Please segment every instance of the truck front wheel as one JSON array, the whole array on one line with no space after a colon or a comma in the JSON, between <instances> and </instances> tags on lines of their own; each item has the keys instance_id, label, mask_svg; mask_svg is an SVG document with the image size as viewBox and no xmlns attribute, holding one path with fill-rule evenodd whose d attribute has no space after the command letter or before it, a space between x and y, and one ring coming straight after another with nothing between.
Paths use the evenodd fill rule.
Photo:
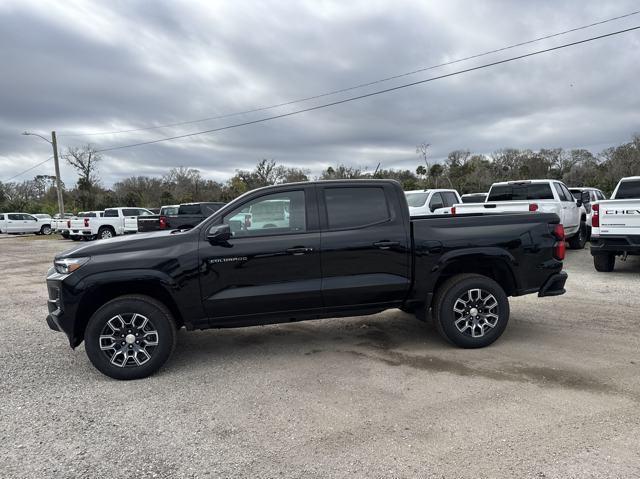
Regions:
<instances>
[{"instance_id":1,"label":"truck front wheel","mask_svg":"<svg viewBox=\"0 0 640 479\"><path fill-rule=\"evenodd\" d=\"M465 348L478 348L488 346L501 336L507 325L510 313L508 298L500 285L490 278L476 274L460 274L450 278L441 285L436 294L433 305L433 320L438 331L444 338L455 345Z\"/></svg>"},{"instance_id":2,"label":"truck front wheel","mask_svg":"<svg viewBox=\"0 0 640 479\"><path fill-rule=\"evenodd\" d=\"M150 297L138 295L125 295L109 301L95 312L90 319L84 335L86 353L93 365L104 374L112 378L122 380L139 379L152 375L166 362L175 348L176 340L176 325L171 314L165 305Z\"/></svg>"},{"instance_id":3,"label":"truck front wheel","mask_svg":"<svg viewBox=\"0 0 640 479\"><path fill-rule=\"evenodd\" d=\"M596 271L601 272L613 272L615 265L615 254L606 253L608 254L599 254L593 256L594 264Z\"/></svg>"}]
</instances>

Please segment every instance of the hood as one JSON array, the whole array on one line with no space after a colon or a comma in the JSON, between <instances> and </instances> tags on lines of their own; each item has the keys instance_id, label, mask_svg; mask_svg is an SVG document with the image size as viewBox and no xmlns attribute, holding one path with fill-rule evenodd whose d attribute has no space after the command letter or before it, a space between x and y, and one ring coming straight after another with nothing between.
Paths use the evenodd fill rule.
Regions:
<instances>
[{"instance_id":1,"label":"hood","mask_svg":"<svg viewBox=\"0 0 640 479\"><path fill-rule=\"evenodd\" d=\"M84 242L77 246L68 250L63 251L55 256L56 260L65 258L94 256L122 252L127 252L151 249L158 247L166 247L168 242L181 242L198 235L199 229L196 228L186 231L173 230L130 234L118 236L105 240L94 240L90 242Z\"/></svg>"}]
</instances>

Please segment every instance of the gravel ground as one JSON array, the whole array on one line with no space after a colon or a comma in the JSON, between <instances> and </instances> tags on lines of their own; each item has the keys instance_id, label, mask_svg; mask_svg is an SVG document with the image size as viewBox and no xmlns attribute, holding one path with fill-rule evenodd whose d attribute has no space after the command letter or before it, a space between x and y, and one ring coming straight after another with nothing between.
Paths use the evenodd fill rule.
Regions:
<instances>
[{"instance_id":1,"label":"gravel ground","mask_svg":"<svg viewBox=\"0 0 640 479\"><path fill-rule=\"evenodd\" d=\"M567 252L568 294L557 298L513 297L511 323L498 343L483 350L461 350L445 345L432 328L395 309L375 316L228 330L180 332L175 355L159 374L142 381L118 382L99 374L89 363L82 346L72 352L63 335L47 328L45 274L55 252L72 246L71 241L0 236L0 293L6 308L0 322L0 477L302 477L467 477L471 478L524 477L640 477L640 305L639 286L640 257L618 264L615 273L595 273L588 250Z\"/></svg>"}]
</instances>

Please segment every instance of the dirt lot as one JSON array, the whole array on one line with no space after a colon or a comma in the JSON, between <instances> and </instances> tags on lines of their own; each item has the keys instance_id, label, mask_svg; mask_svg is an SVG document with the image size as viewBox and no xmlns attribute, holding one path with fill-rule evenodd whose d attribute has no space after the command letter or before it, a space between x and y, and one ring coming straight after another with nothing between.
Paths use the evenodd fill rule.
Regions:
<instances>
[{"instance_id":1,"label":"dirt lot","mask_svg":"<svg viewBox=\"0 0 640 479\"><path fill-rule=\"evenodd\" d=\"M501 340L484 350L459 350L445 344L430 327L395 309L375 316L241 329L180 333L176 354L158 375L137 382L117 382L99 374L89 363L82 346L72 352L64 336L47 328L45 274L55 252L72 246L71 241L8 237L0 235L0 288L4 313L0 318L0 477L367 477L640 477L640 259L618 264L614 274L595 273L588 250L567 254L568 294L557 298L513 297L511 322Z\"/></svg>"}]
</instances>

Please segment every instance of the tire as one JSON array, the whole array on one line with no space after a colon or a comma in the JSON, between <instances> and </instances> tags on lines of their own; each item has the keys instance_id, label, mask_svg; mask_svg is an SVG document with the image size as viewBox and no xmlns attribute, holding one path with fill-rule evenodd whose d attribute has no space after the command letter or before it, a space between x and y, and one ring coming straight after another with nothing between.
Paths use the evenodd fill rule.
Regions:
<instances>
[{"instance_id":1,"label":"tire","mask_svg":"<svg viewBox=\"0 0 640 479\"><path fill-rule=\"evenodd\" d=\"M568 241L569 247L572 249L583 249L586 243L587 239L587 230L586 223L581 222L578 232L572 237Z\"/></svg>"},{"instance_id":2,"label":"tire","mask_svg":"<svg viewBox=\"0 0 640 479\"><path fill-rule=\"evenodd\" d=\"M125 295L109 301L97 310L89 320L84 336L86 354L94 367L107 376L120 380L128 380L145 378L157 372L169 358L175 348L177 335L175 322L171 314L164 304L150 297L139 295Z\"/></svg>"},{"instance_id":3,"label":"tire","mask_svg":"<svg viewBox=\"0 0 640 479\"><path fill-rule=\"evenodd\" d=\"M61 234L62 238L67 239L69 239L70 236L68 232L64 232L62 233Z\"/></svg>"},{"instance_id":4,"label":"tire","mask_svg":"<svg viewBox=\"0 0 640 479\"><path fill-rule=\"evenodd\" d=\"M615 265L615 254L608 253L606 254L599 254L593 256L594 266L597 272L613 272Z\"/></svg>"},{"instance_id":5,"label":"tire","mask_svg":"<svg viewBox=\"0 0 640 479\"><path fill-rule=\"evenodd\" d=\"M97 236L97 238L102 239L109 239L115 236L115 232L111 227L107 226L101 226L99 230Z\"/></svg>"},{"instance_id":6,"label":"tire","mask_svg":"<svg viewBox=\"0 0 640 479\"><path fill-rule=\"evenodd\" d=\"M50 226L51 225L44 225L41 227L40 234L44 235L48 235L47 236L52 234L52 230Z\"/></svg>"},{"instance_id":7,"label":"tire","mask_svg":"<svg viewBox=\"0 0 640 479\"><path fill-rule=\"evenodd\" d=\"M82 239L82 237L78 236L70 236L70 238L74 241L81 241Z\"/></svg>"},{"instance_id":8,"label":"tire","mask_svg":"<svg viewBox=\"0 0 640 479\"><path fill-rule=\"evenodd\" d=\"M501 286L493 280L485 276L474 274L461 274L450 278L441 285L436 294L433 305L433 321L437 330L444 339L457 346L464 348L480 348L490 345L502 335L508 323L510 312L508 298ZM458 312L453 308L463 310ZM491 308L487 307L492 304Z\"/></svg>"}]
</instances>

